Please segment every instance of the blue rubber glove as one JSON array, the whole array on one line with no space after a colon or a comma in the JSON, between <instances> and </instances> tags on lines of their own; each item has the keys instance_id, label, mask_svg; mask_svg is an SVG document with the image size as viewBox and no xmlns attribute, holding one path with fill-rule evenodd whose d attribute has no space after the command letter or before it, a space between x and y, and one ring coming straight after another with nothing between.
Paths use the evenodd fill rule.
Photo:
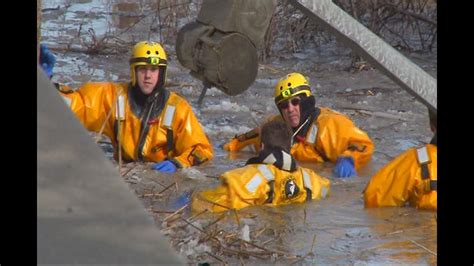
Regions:
<instances>
[{"instance_id":1,"label":"blue rubber glove","mask_svg":"<svg viewBox=\"0 0 474 266\"><path fill-rule=\"evenodd\" d=\"M173 209L178 209L186 205L187 204L189 204L191 196L192 193L189 191L187 191L185 192L177 198L175 199L171 205Z\"/></svg>"},{"instance_id":2,"label":"blue rubber glove","mask_svg":"<svg viewBox=\"0 0 474 266\"><path fill-rule=\"evenodd\" d=\"M54 55L50 52L46 45L42 44L40 44L40 64L45 73L47 74L49 78L51 78L53 74L53 70L55 63L56 60Z\"/></svg>"},{"instance_id":3,"label":"blue rubber glove","mask_svg":"<svg viewBox=\"0 0 474 266\"><path fill-rule=\"evenodd\" d=\"M152 169L162 172L169 173L173 173L177 171L177 169L176 165L172 162L168 160L165 160L165 161L158 163L154 164L152 167Z\"/></svg>"},{"instance_id":4,"label":"blue rubber glove","mask_svg":"<svg viewBox=\"0 0 474 266\"><path fill-rule=\"evenodd\" d=\"M357 176L357 173L354 167L354 159L351 157L339 157L336 162L336 164L333 170L334 174L338 177L344 178L345 177Z\"/></svg>"}]
</instances>

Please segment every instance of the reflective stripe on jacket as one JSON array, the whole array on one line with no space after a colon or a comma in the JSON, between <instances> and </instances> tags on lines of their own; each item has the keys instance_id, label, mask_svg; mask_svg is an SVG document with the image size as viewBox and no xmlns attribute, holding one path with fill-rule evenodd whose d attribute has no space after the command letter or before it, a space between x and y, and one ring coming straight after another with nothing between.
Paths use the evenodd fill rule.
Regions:
<instances>
[{"instance_id":1,"label":"reflective stripe on jacket","mask_svg":"<svg viewBox=\"0 0 474 266\"><path fill-rule=\"evenodd\" d=\"M307 132L304 140L294 143L291 149L291 154L297 161L308 161L323 162L327 160L335 163L339 156L353 156L356 170L370 161L374 149L374 145L367 133L357 128L351 120L346 116L340 113L327 108L319 108L321 111L317 118L312 124ZM249 145L253 145L256 149L260 144L259 134L253 138L245 139L239 136L233 139L223 147L229 151L238 151ZM283 119L279 114L270 119Z\"/></svg>"},{"instance_id":2,"label":"reflective stripe on jacket","mask_svg":"<svg viewBox=\"0 0 474 266\"><path fill-rule=\"evenodd\" d=\"M375 175L371 179L366 188L364 193L365 207L398 206L403 206L408 203L414 207L425 209L437 210L437 147L431 143L418 149L414 148L409 149L387 164Z\"/></svg>"},{"instance_id":3,"label":"reflective stripe on jacket","mask_svg":"<svg viewBox=\"0 0 474 266\"><path fill-rule=\"evenodd\" d=\"M235 169L224 173L221 177L221 183L217 188L200 192L193 195L192 202L192 211L197 212L207 209L213 212L225 211L229 209L239 209L250 206L267 204L274 205L282 205L326 198L329 194L330 190L330 181L326 178L320 176L310 169L299 167L293 172L281 170L273 165L267 164L252 164L244 167Z\"/></svg>"},{"instance_id":4,"label":"reflective stripe on jacket","mask_svg":"<svg viewBox=\"0 0 474 266\"><path fill-rule=\"evenodd\" d=\"M188 103L181 97L172 91L162 110L157 117L152 117L148 119L146 136L143 136L144 140L139 143L142 128L140 118L132 112L129 102L127 91L129 88L127 83L87 83L75 92L62 94L67 100L71 109L87 129L95 132L99 132L107 118L103 133L111 139L116 151L117 147L117 111L112 109L117 109L117 101L119 92L125 103L124 118L120 123L122 155L124 159L135 161L139 160L157 162L167 159L172 159L182 167L186 167L199 164L213 158L212 146ZM172 148L170 152L167 147L168 141L167 134L172 133Z\"/></svg>"}]
</instances>

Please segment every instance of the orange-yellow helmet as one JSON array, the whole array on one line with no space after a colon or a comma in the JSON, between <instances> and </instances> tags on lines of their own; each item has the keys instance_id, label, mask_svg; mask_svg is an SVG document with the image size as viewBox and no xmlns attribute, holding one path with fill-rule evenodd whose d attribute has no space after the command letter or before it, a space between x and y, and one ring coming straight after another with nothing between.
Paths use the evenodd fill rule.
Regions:
<instances>
[{"instance_id":1,"label":"orange-yellow helmet","mask_svg":"<svg viewBox=\"0 0 474 266\"><path fill-rule=\"evenodd\" d=\"M136 66L145 65L159 66L163 68L163 77L158 77L164 81L166 77L167 59L166 53L163 48L159 43L155 42L142 41L136 44L133 48L131 57L129 61L130 65L131 79L132 85L135 86L137 82L136 75Z\"/></svg>"},{"instance_id":2,"label":"orange-yellow helmet","mask_svg":"<svg viewBox=\"0 0 474 266\"><path fill-rule=\"evenodd\" d=\"M290 73L280 79L277 84L275 88L274 95L275 102L277 105L282 102L290 98L300 94L304 94L307 96L311 96L311 90L309 85L306 79L302 74L298 73Z\"/></svg>"}]
</instances>

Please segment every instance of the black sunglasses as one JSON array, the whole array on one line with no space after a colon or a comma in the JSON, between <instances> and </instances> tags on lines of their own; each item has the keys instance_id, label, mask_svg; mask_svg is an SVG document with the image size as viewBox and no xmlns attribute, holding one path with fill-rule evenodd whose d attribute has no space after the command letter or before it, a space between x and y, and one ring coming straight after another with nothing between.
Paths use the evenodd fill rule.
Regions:
<instances>
[{"instance_id":1,"label":"black sunglasses","mask_svg":"<svg viewBox=\"0 0 474 266\"><path fill-rule=\"evenodd\" d=\"M300 103L301 99L299 98L292 98L292 99L282 102L278 105L280 109L287 109L289 106L290 101L293 106L298 106Z\"/></svg>"}]
</instances>

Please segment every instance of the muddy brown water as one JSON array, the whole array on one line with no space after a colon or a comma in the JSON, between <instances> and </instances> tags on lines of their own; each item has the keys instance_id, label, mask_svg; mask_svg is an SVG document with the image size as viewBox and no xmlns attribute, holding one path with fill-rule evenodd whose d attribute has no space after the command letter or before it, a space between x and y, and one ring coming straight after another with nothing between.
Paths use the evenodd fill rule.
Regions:
<instances>
[{"instance_id":1,"label":"muddy brown water","mask_svg":"<svg viewBox=\"0 0 474 266\"><path fill-rule=\"evenodd\" d=\"M149 164L137 163L126 164L123 171L127 171L124 179L154 217L158 228L166 234L175 248L193 264L201 262L221 263L208 252L228 263L260 264L265 263L278 264L359 265L404 264L430 265L437 264L437 231L436 212L423 211L410 208L390 208L364 209L361 193L371 176L387 162L408 148L424 144L431 139L426 108L389 79L370 67L360 71L348 68L351 59L349 50L336 43L310 48L297 54L286 54L268 59L260 65L256 82L243 94L230 97L214 88L209 90L200 108L196 103L203 85L182 68L176 58L172 40L164 46L169 55L168 89L180 93L191 103L196 114L213 144L216 158L204 165L172 175L160 174L149 169ZM278 254L263 258L242 254L230 255L204 239L202 232L189 225L177 226L178 222L163 221L175 210L172 203L183 191L193 191L217 185L220 173L243 165L254 153L247 151L230 154L222 150L222 145L236 134L244 132L264 120L268 115L278 113L272 101L273 87L279 77L293 71L302 72L308 77L317 100L317 105L330 107L346 114L373 139L376 149L371 162L355 178L341 179L334 178L331 171L333 164L302 164L331 179L331 195L328 199L281 207L252 207L237 212L237 216L232 212L221 214L202 214L192 220L197 227L202 228L219 218L223 218L207 228L208 232L240 233L248 225L250 241ZM92 28L97 35L120 31L135 22L139 13L146 12L149 1L43 1L43 8L53 8L43 11L42 40L52 48L57 60L53 80L75 86L88 81L123 81L128 79L128 53L91 55L86 53L66 51L64 46L85 48L88 40L84 34L82 39L77 37L78 28ZM128 42L145 39L160 40L159 32L152 31L144 18L134 29L119 36ZM432 75L436 77L436 54L413 54L408 56ZM101 144L107 157L111 158L110 145ZM171 186L158 196L148 196ZM182 217L189 218L193 215L185 210Z\"/></svg>"}]
</instances>

